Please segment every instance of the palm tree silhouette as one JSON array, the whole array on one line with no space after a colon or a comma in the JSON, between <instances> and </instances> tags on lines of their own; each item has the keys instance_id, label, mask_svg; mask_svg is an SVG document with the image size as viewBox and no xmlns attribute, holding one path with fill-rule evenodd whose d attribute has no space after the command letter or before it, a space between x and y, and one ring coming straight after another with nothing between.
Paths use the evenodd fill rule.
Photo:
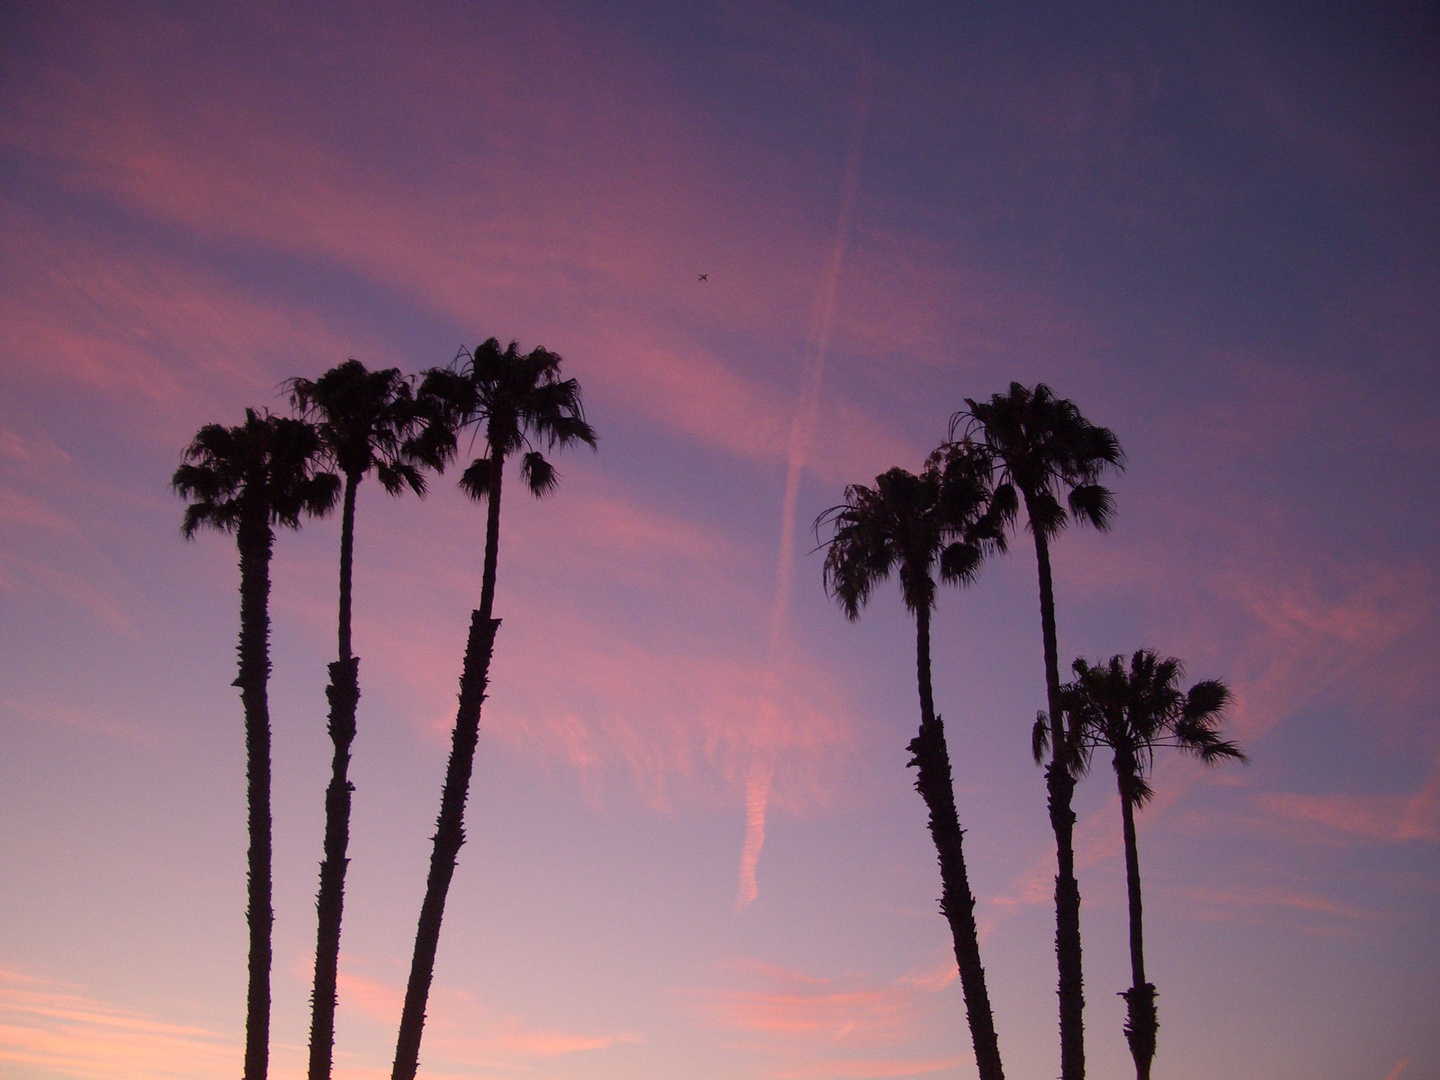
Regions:
<instances>
[{"instance_id":1,"label":"palm tree silhouette","mask_svg":"<svg viewBox=\"0 0 1440 1080\"><path fill-rule=\"evenodd\" d=\"M269 672L268 637L269 566L276 525L298 529L301 514L322 515L334 505L340 481L334 475L314 469L321 444L314 428L303 421L277 417L247 409L245 424L233 428L215 424L202 427L184 453L184 462L172 476L172 488L189 501L181 530L187 540L206 527L236 534L241 578L241 607L238 678L245 718L249 841L247 922L249 930L248 984L244 1080L263 1080L267 1075L273 916L271 878L270 743L267 688Z\"/></svg>"},{"instance_id":2,"label":"palm tree silhouette","mask_svg":"<svg viewBox=\"0 0 1440 1080\"><path fill-rule=\"evenodd\" d=\"M1152 650L1134 652L1127 672L1123 657L1115 654L1105 666L1092 666L1082 658L1073 662L1074 680L1061 689L1067 744L1061 755L1069 759L1073 773L1084 773L1095 748L1102 746L1112 749L1122 814L1129 906L1129 938L1133 986L1122 994L1128 1005L1124 1030L1136 1067L1137 1080L1149 1080L1158 1028L1154 985L1145 979L1141 889L1133 811L1154 795L1148 779L1157 748L1170 747L1195 755L1209 765L1225 759L1247 760L1235 743L1221 739L1216 730L1230 698L1228 687L1216 679L1199 682L1183 693L1178 686L1184 667L1177 658L1159 658ZM1037 761L1051 737L1044 723L1037 722L1034 741Z\"/></svg>"},{"instance_id":3,"label":"palm tree silhouette","mask_svg":"<svg viewBox=\"0 0 1440 1080\"><path fill-rule=\"evenodd\" d=\"M446 897L464 835L464 813L498 619L492 617L497 568L501 495L506 459L521 451L521 475L533 495L540 497L555 489L559 475L537 446L541 443L553 450L581 443L596 447L596 434L585 418L578 381L560 378L561 356L540 347L522 355L514 341L503 350L493 337L446 369L432 369L421 384L420 397L437 404L450 423L429 428L441 454L453 454L459 432L468 426L483 427L487 453L473 461L459 481L463 490L477 500L488 500L481 601L472 618L463 665L458 706L426 890L418 922L415 945L399 1031L391 1080L413 1080L418 1067L418 1054Z\"/></svg>"},{"instance_id":4,"label":"palm tree silhouette","mask_svg":"<svg viewBox=\"0 0 1440 1080\"><path fill-rule=\"evenodd\" d=\"M318 921L308 1080L328 1080L332 1066L337 974L353 785L347 780L350 750L356 731L359 659L351 650L351 607L356 493L361 480L372 471L388 493L399 496L406 488L423 497L427 488L422 467L439 468L442 462L435 453L425 454L411 437L422 419L408 379L396 368L368 371L360 361L351 358L313 381L298 377L288 382L292 407L315 426L324 454L344 477L339 580L338 659L330 665L328 730L333 744L332 773L325 800L326 825L317 904Z\"/></svg>"},{"instance_id":5,"label":"palm tree silhouette","mask_svg":"<svg viewBox=\"0 0 1440 1080\"><path fill-rule=\"evenodd\" d=\"M1088 422L1070 400L1057 398L1045 383L1031 389L1013 382L1007 394L996 394L982 403L966 398L966 407L951 418L951 438L959 430L983 442L992 451L999 474L994 496L996 507L1013 518L1022 500L1037 556L1047 697L1053 748L1061 748L1063 741L1053 588L1048 544L1071 518L1107 530L1113 507L1112 493L1097 482L1106 467L1123 467L1123 453L1112 431ZM1046 772L1050 818L1057 842L1056 910L1062 1080L1084 1080L1083 986L1079 889L1074 875L1072 798L1075 781L1064 758L1053 755ZM1068 488L1069 515L1058 498Z\"/></svg>"},{"instance_id":6,"label":"palm tree silhouette","mask_svg":"<svg viewBox=\"0 0 1440 1080\"><path fill-rule=\"evenodd\" d=\"M854 484L845 489L845 502L821 514L815 523L816 536L827 523L832 529L824 566L824 585L850 620L857 620L875 584L897 572L905 606L915 616L917 671L921 716L919 731L908 747L917 773L916 786L929 811L929 828L938 853L942 882L941 910L949 923L981 1080L1002 1080L1003 1072L978 944L973 898L968 881L942 719L935 711L931 681L930 616L936 600L935 570L943 581L964 584L972 581L988 548L1003 546L1003 529L990 511L986 481L991 465L980 447L952 446L932 457L918 476L896 467L876 477L874 488Z\"/></svg>"}]
</instances>

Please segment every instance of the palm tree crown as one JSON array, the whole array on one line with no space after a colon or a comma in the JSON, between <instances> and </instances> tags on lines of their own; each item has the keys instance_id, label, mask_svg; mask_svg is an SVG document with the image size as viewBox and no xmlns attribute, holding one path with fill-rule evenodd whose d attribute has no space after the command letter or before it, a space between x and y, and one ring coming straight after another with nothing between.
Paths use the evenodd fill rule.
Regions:
<instances>
[{"instance_id":1,"label":"palm tree crown","mask_svg":"<svg viewBox=\"0 0 1440 1080\"><path fill-rule=\"evenodd\" d=\"M1148 780L1157 749L1169 747L1188 753L1212 765L1228 759L1244 761L1247 757L1234 742L1221 739L1216 730L1231 699L1228 687L1220 680L1203 680L1182 693L1177 683L1183 676L1183 663L1174 657L1160 657L1152 650L1140 649L1133 654L1127 671L1124 657L1116 655L1103 665L1092 665L1081 657L1072 663L1075 680L1061 689L1066 720L1068 751L1074 771L1084 772L1096 747L1108 747L1114 752L1117 777L1123 796L1135 806L1143 806L1154 796ZM1036 731L1036 751L1043 751L1043 726Z\"/></svg>"},{"instance_id":2,"label":"palm tree crown","mask_svg":"<svg viewBox=\"0 0 1440 1080\"><path fill-rule=\"evenodd\" d=\"M1100 530L1107 530L1113 511L1113 494L1097 482L1106 467L1123 468L1124 455L1112 430L1088 422L1071 400L1056 397L1053 390L1042 382L1032 389L1013 382L1007 394L995 394L985 403L966 398L967 408L952 416L951 435L962 429L965 436L979 438L992 452L1001 473L996 488L996 503L1013 515L1022 499L1026 505L1029 527L1049 539L1062 530L1071 516ZM1062 489L1068 489L1069 515L1059 498Z\"/></svg>"},{"instance_id":3,"label":"palm tree crown","mask_svg":"<svg viewBox=\"0 0 1440 1080\"><path fill-rule=\"evenodd\" d=\"M460 480L462 488L478 501L487 497L493 484L493 461L502 462L523 448L522 473L532 493L539 496L552 491L557 481L555 470L536 446L542 442L548 450L583 443L595 448L597 439L594 429L586 422L577 379L560 379L561 356L541 347L522 355L514 341L502 350L497 339L490 338L472 352L463 352L454 366L427 372L421 390L422 398L438 402L451 418L449 454L455 453L455 436L468 425L483 430L488 452L471 463ZM440 427L435 429L443 439L447 429Z\"/></svg>"},{"instance_id":4,"label":"palm tree crown","mask_svg":"<svg viewBox=\"0 0 1440 1080\"><path fill-rule=\"evenodd\" d=\"M314 469L320 446L315 428L305 422L247 409L245 425L232 427L212 423L201 428L184 453L185 461L172 476L172 488L189 501L181 529L187 540L207 526L225 532L235 532L247 518L258 517L264 524L298 528L302 515L321 516L333 507L340 486L337 476Z\"/></svg>"},{"instance_id":5,"label":"palm tree crown","mask_svg":"<svg viewBox=\"0 0 1440 1080\"><path fill-rule=\"evenodd\" d=\"M985 483L991 463L985 449L973 443L949 444L931 456L918 476L896 466L876 477L874 488L856 484L845 488L845 502L822 513L815 522L816 534L826 523L832 527L824 567L824 586L850 620L857 620L875 585L897 570L904 604L913 615L934 609L936 594L936 569L942 582L966 585L972 581L986 553L1005 549L1005 537Z\"/></svg>"},{"instance_id":6,"label":"palm tree crown","mask_svg":"<svg viewBox=\"0 0 1440 1080\"><path fill-rule=\"evenodd\" d=\"M408 378L397 368L369 371L361 361L350 358L314 380L295 378L287 382L292 405L300 415L314 423L326 454L343 475L360 477L372 471L389 494L398 494L406 488L424 496L427 485L421 467L438 467L438 462L425 456L423 445L410 439L423 419Z\"/></svg>"}]
</instances>

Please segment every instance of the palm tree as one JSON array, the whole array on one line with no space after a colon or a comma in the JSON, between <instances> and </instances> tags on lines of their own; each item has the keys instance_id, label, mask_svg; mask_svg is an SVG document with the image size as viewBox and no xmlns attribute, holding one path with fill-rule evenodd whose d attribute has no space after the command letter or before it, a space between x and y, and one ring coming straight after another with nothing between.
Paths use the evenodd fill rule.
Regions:
<instances>
[{"instance_id":1,"label":"palm tree","mask_svg":"<svg viewBox=\"0 0 1440 1080\"><path fill-rule=\"evenodd\" d=\"M318 921L308 1080L328 1080L332 1065L338 962L353 785L348 780L350 749L356 733L359 658L351 650L351 607L355 509L358 485L371 470L388 493L399 496L406 488L423 497L427 486L420 468L441 466L437 455L420 453L411 437L422 419L408 379L396 368L369 372L359 360L349 359L313 381L297 377L288 382L292 406L316 428L324 454L344 477L339 579L338 658L330 666L328 730L333 744L332 773L325 800L326 825L317 904Z\"/></svg>"},{"instance_id":2,"label":"palm tree","mask_svg":"<svg viewBox=\"0 0 1440 1080\"><path fill-rule=\"evenodd\" d=\"M966 407L951 418L951 438L962 429L966 438L976 438L990 449L999 472L993 498L1000 511L1013 516L1022 500L1037 556L1047 697L1053 748L1062 747L1059 673L1049 543L1073 518L1105 531L1114 508L1112 493L1097 482L1106 467L1123 467L1122 449L1111 430L1089 423L1070 400L1057 398L1049 387L1039 383L1032 389L1013 382L1008 394L996 394L983 403L966 398ZM1074 875L1072 798L1075 780L1062 756L1053 756L1046 770L1049 813L1057 844L1056 910L1062 1080L1084 1080L1083 988L1079 889ZM1061 491L1068 491L1069 515L1060 500Z\"/></svg>"},{"instance_id":3,"label":"palm tree","mask_svg":"<svg viewBox=\"0 0 1440 1080\"><path fill-rule=\"evenodd\" d=\"M578 381L560 378L561 356L540 347L522 355L514 341L503 350L493 337L470 353L463 353L450 368L430 370L421 385L421 398L439 403L450 423L432 426L429 432L443 454L453 454L457 433L467 426L483 427L487 452L473 461L459 481L463 490L477 500L489 500L480 606L472 615L460 683L460 695L425 895L421 908L391 1080L413 1080L418 1067L418 1055L446 897L464 835L464 813L498 619L492 617L496 578L502 486L506 459L521 451L520 475L533 495L540 497L555 489L559 477L537 444L553 450L581 443L596 447L596 434L585 418Z\"/></svg>"},{"instance_id":4,"label":"palm tree","mask_svg":"<svg viewBox=\"0 0 1440 1080\"><path fill-rule=\"evenodd\" d=\"M1111 748L1121 804L1129 904L1129 938L1133 986L1122 994L1128 1005L1124 1032L1135 1062L1137 1080L1149 1080L1158 1029L1154 984L1147 981L1144 968L1141 889L1133 811L1154 795L1148 779L1157 748L1170 747L1195 755L1209 765L1225 759L1247 760L1235 743L1221 739L1216 730L1231 696L1225 684L1215 680L1200 681L1183 693L1178 686L1184 667L1177 658L1159 658L1152 650L1134 652L1127 672L1122 655L1115 655L1105 666L1091 666L1082 658L1073 663L1074 681L1061 688L1068 744L1065 754L1076 774L1085 771L1096 746ZM1037 761L1049 737L1044 725L1039 723L1034 736Z\"/></svg>"},{"instance_id":5,"label":"palm tree","mask_svg":"<svg viewBox=\"0 0 1440 1080\"><path fill-rule=\"evenodd\" d=\"M978 944L973 898L968 881L942 719L935 711L931 681L930 618L936 599L935 570L943 581L965 584L973 580L986 549L1003 546L1003 531L990 513L986 482L990 462L982 450L972 445L951 447L931 458L919 476L895 467L877 477L873 488L855 484L845 488L845 502L822 513L815 523L816 535L827 524L832 527L824 568L825 587L851 621L857 619L875 584L897 572L905 607L915 616L917 671L921 716L919 731L908 747L917 773L916 786L929 811L929 828L938 853L942 883L941 910L950 925L980 1080L1002 1080L1003 1072Z\"/></svg>"},{"instance_id":6,"label":"palm tree","mask_svg":"<svg viewBox=\"0 0 1440 1080\"><path fill-rule=\"evenodd\" d=\"M272 910L271 887L270 739L267 690L269 673L268 634L269 565L276 526L298 528L301 514L320 515L332 508L340 485L335 475L314 469L320 446L314 427L302 421L277 417L247 409L245 424L234 428L213 424L202 427L184 453L184 463L173 473L172 488L189 501L181 530L188 540L204 527L235 534L239 551L241 606L238 679L245 717L249 840L247 917L249 940L245 1080L265 1080L268 1068Z\"/></svg>"}]
</instances>

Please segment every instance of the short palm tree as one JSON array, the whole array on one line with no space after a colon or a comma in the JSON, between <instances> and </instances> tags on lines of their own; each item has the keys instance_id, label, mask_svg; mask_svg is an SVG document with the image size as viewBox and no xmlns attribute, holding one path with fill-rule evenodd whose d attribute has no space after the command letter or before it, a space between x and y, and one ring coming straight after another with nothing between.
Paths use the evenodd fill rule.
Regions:
<instances>
[{"instance_id":1,"label":"short palm tree","mask_svg":"<svg viewBox=\"0 0 1440 1080\"><path fill-rule=\"evenodd\" d=\"M425 401L437 403L450 423L430 427L431 436L443 442L440 453L454 453L457 434L469 425L483 430L487 452L470 463L459 484L470 497L488 502L480 607L472 615L460 684L460 695L425 895L421 910L392 1071L392 1080L413 1080L418 1067L418 1056L446 896L464 838L464 813L498 619L493 618L502 488L506 461L519 452L521 477L533 495L540 497L554 490L559 476L539 448L554 450L581 443L596 447L596 434L585 418L578 381L560 378L561 356L540 347L522 355L514 342L503 349L493 337L448 368L427 372L419 394Z\"/></svg>"},{"instance_id":2,"label":"short palm tree","mask_svg":"<svg viewBox=\"0 0 1440 1080\"><path fill-rule=\"evenodd\" d=\"M188 540L204 527L235 534L239 551L241 605L238 678L245 718L249 839L247 917L249 940L245 1080L264 1080L267 1074L273 915L271 879L270 740L268 705L269 565L276 526L298 528L302 514L321 515L333 506L340 483L333 474L315 470L321 444L314 428L305 422L248 410L242 426L206 425L195 435L171 481L175 491L189 501L181 530Z\"/></svg>"},{"instance_id":3,"label":"short palm tree","mask_svg":"<svg viewBox=\"0 0 1440 1080\"><path fill-rule=\"evenodd\" d=\"M370 371L359 361L351 358L314 380L295 378L288 382L292 407L315 426L324 454L344 478L339 577L338 658L330 666L328 731L333 745L332 772L325 799L326 825L317 904L318 921L308 1080L328 1080L332 1065L338 965L353 785L347 780L350 751L356 732L359 658L353 655L351 645L351 608L356 494L360 483L372 470L385 490L395 496L408 489L423 497L427 488L422 469L443 464L436 456L417 452L418 441L412 439L422 419L408 378L395 368Z\"/></svg>"},{"instance_id":4,"label":"short palm tree","mask_svg":"<svg viewBox=\"0 0 1440 1080\"><path fill-rule=\"evenodd\" d=\"M958 432L983 443L992 453L998 472L994 498L1000 510L1013 516L1022 502L1037 555L1047 696L1053 748L1062 747L1059 670L1049 544L1071 519L1106 530L1113 511L1113 494L1098 482L1105 469L1124 466L1121 448L1111 430L1091 424L1070 400L1057 398L1048 386L1012 383L1009 391L981 402L966 398L966 407L951 418L951 438ZM1083 979L1080 925L1080 895L1074 874L1072 797L1075 781L1063 757L1053 756L1046 770L1050 817L1057 844L1056 909L1062 1080L1083 1080L1085 1066L1083 1020ZM1069 514L1059 499L1068 493Z\"/></svg>"},{"instance_id":5,"label":"short palm tree","mask_svg":"<svg viewBox=\"0 0 1440 1080\"><path fill-rule=\"evenodd\" d=\"M1075 679L1060 690L1066 718L1067 755L1073 772L1084 772L1096 747L1111 748L1121 805L1129 905L1129 938L1133 986L1123 993L1128 1013L1124 1031L1135 1063L1137 1080L1149 1080L1158 1027L1154 985L1145 979L1141 892L1134 812L1154 795L1148 779L1156 750L1167 746L1195 755L1208 764L1246 758L1235 743L1221 739L1216 730L1231 696L1224 683L1213 680L1199 682L1183 693L1177 685L1184 671L1181 661L1141 649L1133 654L1127 671L1123 656L1113 656L1107 664L1092 666L1080 658L1073 663ZM1034 735L1037 760L1050 738L1044 724L1039 724Z\"/></svg>"},{"instance_id":6,"label":"short palm tree","mask_svg":"<svg viewBox=\"0 0 1440 1080\"><path fill-rule=\"evenodd\" d=\"M979 448L965 445L932 458L919 476L895 467L877 477L873 488L855 484L845 488L845 502L821 514L815 524L817 539L823 526L831 526L824 568L824 584L849 619L857 620L875 584L897 573L905 606L915 618L917 671L921 716L920 730L909 746L917 772L916 786L929 810L929 828L938 853L942 880L941 909L949 922L980 1079L1003 1080L1003 1071L979 949L973 898L968 879L942 719L935 711L931 680L930 619L936 598L936 570L943 581L965 584L974 578L987 548L1003 545L1003 532L990 514L986 482L990 462Z\"/></svg>"}]
</instances>

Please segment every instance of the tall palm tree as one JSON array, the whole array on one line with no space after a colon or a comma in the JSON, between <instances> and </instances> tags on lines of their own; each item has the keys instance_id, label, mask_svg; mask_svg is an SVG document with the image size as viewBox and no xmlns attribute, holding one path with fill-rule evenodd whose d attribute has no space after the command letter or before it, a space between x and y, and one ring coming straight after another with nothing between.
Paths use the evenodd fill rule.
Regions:
<instances>
[{"instance_id":1,"label":"tall palm tree","mask_svg":"<svg viewBox=\"0 0 1440 1080\"><path fill-rule=\"evenodd\" d=\"M897 573L905 606L915 618L917 675L921 715L919 731L908 747L917 771L916 787L929 809L929 828L939 856L942 884L941 908L950 926L979 1073L981 1080L1003 1080L1003 1071L979 949L974 907L964 856L942 719L935 711L931 681L930 619L936 598L936 570L943 581L964 584L972 581L988 548L1003 546L1003 531L991 515L986 480L990 465L982 449L973 446L951 447L942 455L932 456L919 476L895 467L877 477L873 488L854 484L845 489L845 502L821 514L815 523L817 538L823 525L832 527L824 568L825 587L851 621L857 619L875 584Z\"/></svg>"},{"instance_id":2,"label":"tall palm tree","mask_svg":"<svg viewBox=\"0 0 1440 1080\"><path fill-rule=\"evenodd\" d=\"M1054 749L1063 746L1053 589L1049 545L1071 518L1105 531L1113 511L1113 494L1098 482L1106 467L1123 467L1123 453L1111 430L1091 424L1070 400L1058 398L1045 383L1031 388L1012 382L1009 392L981 402L966 398L966 407L951 418L951 433L982 441L992 452L998 471L994 501L1012 516L1022 501L1037 555L1047 700ZM1057 846L1056 909L1062 1080L1083 1080L1085 1066L1083 1020L1084 999L1080 926L1080 895L1074 874L1072 798L1075 780L1064 758L1053 755L1046 772L1050 818ZM1059 499L1066 492L1069 514Z\"/></svg>"},{"instance_id":3,"label":"tall palm tree","mask_svg":"<svg viewBox=\"0 0 1440 1080\"><path fill-rule=\"evenodd\" d=\"M522 355L514 342L503 349L493 337L448 368L427 372L420 391L422 398L440 403L450 423L430 428L443 453L454 453L457 434L467 426L483 429L487 452L470 463L459 484L473 499L488 501L480 607L473 612L460 681L460 695L425 894L420 914L392 1074L393 1080L413 1080L418 1067L418 1056L446 896L464 837L464 813L498 619L492 617L496 578L502 486L507 458L521 452L520 475L533 495L540 497L555 489L559 476L539 448L558 449L580 443L596 447L596 433L586 421L578 381L560 378L561 356L540 347Z\"/></svg>"},{"instance_id":4,"label":"tall palm tree","mask_svg":"<svg viewBox=\"0 0 1440 1080\"><path fill-rule=\"evenodd\" d=\"M347 780L351 746L356 733L359 659L351 649L351 608L356 496L360 482L372 470L385 490L395 496L408 489L423 497L427 486L421 468L441 466L438 456L417 451L418 444L412 437L422 419L408 378L395 368L370 371L359 361L351 358L314 380L295 378L288 382L292 407L315 426L324 454L344 478L339 577L338 659L329 665L330 680L326 693L329 704L328 731L333 744L332 773L325 799L326 825L317 904L318 920L308 1080L327 1080L331 1074L337 994L337 976L353 785Z\"/></svg>"},{"instance_id":5,"label":"tall palm tree","mask_svg":"<svg viewBox=\"0 0 1440 1080\"><path fill-rule=\"evenodd\" d=\"M334 475L314 468L321 445L314 428L303 421L277 417L247 409L245 424L233 428L215 424L202 427L184 453L184 462L171 477L174 490L188 501L181 531L188 540L204 527L235 534L239 551L241 605L238 679L245 719L249 840L247 917L249 940L245 1080L264 1080L267 1075L273 916L271 878L270 741L268 706L269 565L276 526L298 528L302 514L321 515L333 507L340 482Z\"/></svg>"},{"instance_id":6,"label":"tall palm tree","mask_svg":"<svg viewBox=\"0 0 1440 1080\"><path fill-rule=\"evenodd\" d=\"M1216 730L1231 697L1225 683L1215 680L1200 681L1183 693L1178 686L1184 667L1179 659L1158 657L1153 651L1142 649L1132 655L1128 672L1123 657L1115 654L1105 666L1092 666L1082 658L1073 662L1074 680L1061 689L1067 724L1068 756L1076 773L1086 770L1095 747L1111 748L1121 805L1129 905L1129 938L1133 986L1122 994L1128 1005L1124 1032L1135 1063L1137 1080L1149 1080L1158 1029L1154 985L1145 979L1141 893L1134 811L1154 796L1149 780L1156 750L1167 746L1192 754L1211 766L1227 759L1247 760L1236 744L1220 738ZM1039 723L1034 736L1037 760L1049 737L1044 725Z\"/></svg>"}]
</instances>

